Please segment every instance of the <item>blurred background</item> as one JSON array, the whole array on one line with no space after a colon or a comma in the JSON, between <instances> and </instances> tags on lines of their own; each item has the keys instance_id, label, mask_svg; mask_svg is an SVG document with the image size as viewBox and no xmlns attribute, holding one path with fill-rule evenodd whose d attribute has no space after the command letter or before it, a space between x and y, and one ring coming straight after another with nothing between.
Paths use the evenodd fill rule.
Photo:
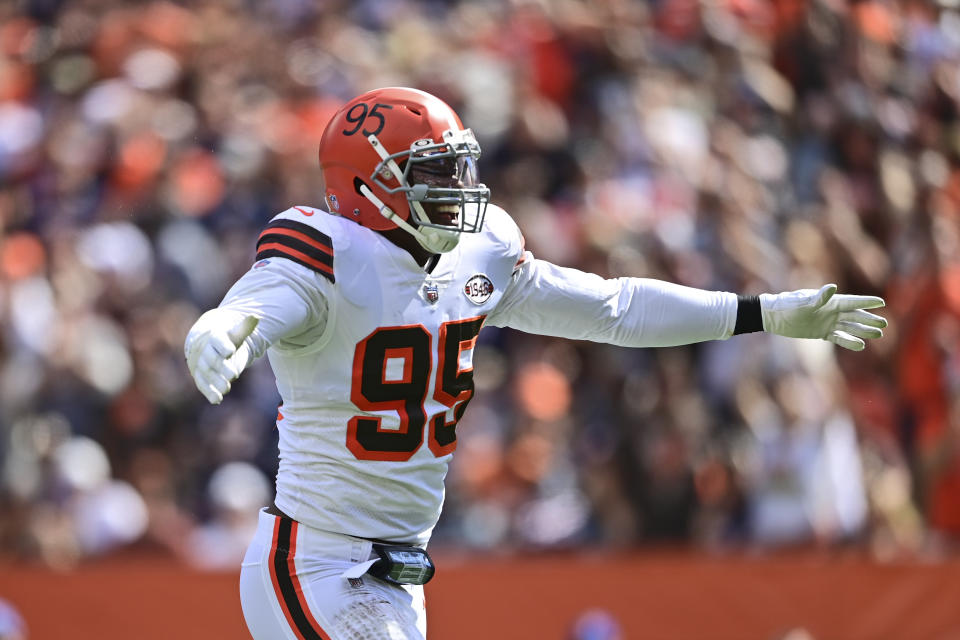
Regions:
<instances>
[{"instance_id":1,"label":"blurred background","mask_svg":"<svg viewBox=\"0 0 960 640\"><path fill-rule=\"evenodd\" d=\"M838 283L841 291L886 297L887 335L856 355L823 343L756 334L681 348L629 350L487 328L475 352L477 394L460 425L445 510L430 549L459 558L592 552L685 553L708 558L782 553L853 554L867 563L948 565L956 551L960 524L960 8L959 0L339 0L190 1L8 0L0 1L0 559L0 594L17 604L16 589L1 578L14 567L61 576L132 554L170 559L185 571L237 572L260 506L270 501L276 469L276 389L266 360L249 369L220 408L211 408L194 388L181 355L186 330L252 263L257 232L273 215L293 205L322 205L316 147L329 115L350 97L377 86L414 85L453 105L482 144L481 178L520 225L535 256L608 276L640 276L748 294ZM570 628L570 638L617 638L619 622L596 610Z\"/></svg>"}]
</instances>

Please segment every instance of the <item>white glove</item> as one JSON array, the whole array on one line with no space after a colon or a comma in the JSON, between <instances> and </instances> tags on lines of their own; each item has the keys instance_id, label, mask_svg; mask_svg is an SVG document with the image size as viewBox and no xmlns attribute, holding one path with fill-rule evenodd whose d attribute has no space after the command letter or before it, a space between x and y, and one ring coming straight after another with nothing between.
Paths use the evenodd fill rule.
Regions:
<instances>
[{"instance_id":1,"label":"white glove","mask_svg":"<svg viewBox=\"0 0 960 640\"><path fill-rule=\"evenodd\" d=\"M245 340L257 326L259 319L254 316L214 308L202 315L188 333L184 347L187 365L198 389L211 404L219 404L230 390L232 381L236 379L249 363L251 352Z\"/></svg>"},{"instance_id":2,"label":"white glove","mask_svg":"<svg viewBox=\"0 0 960 640\"><path fill-rule=\"evenodd\" d=\"M864 310L884 306L886 302L881 297L852 295L835 295L838 287L834 284L828 284L818 289L805 289L777 294L763 294L759 295L763 327L765 331L788 337L824 339L851 350L858 351L865 349L865 339L880 338L883 334L881 329L887 326L887 320Z\"/></svg>"}]
</instances>

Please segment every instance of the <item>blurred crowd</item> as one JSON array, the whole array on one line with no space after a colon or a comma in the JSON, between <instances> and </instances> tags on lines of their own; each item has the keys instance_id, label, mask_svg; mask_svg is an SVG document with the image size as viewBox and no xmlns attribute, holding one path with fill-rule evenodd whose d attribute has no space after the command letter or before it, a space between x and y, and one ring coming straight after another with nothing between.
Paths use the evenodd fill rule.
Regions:
<instances>
[{"instance_id":1,"label":"blurred crowd","mask_svg":"<svg viewBox=\"0 0 960 640\"><path fill-rule=\"evenodd\" d=\"M235 568L256 523L256 509L270 500L276 468L276 392L268 362L256 363L215 410L196 392L182 360L186 329L251 265L258 229L289 205L322 205L315 149L327 119L343 101L377 86L415 86L439 95L455 108L482 144L481 178L517 220L536 256L609 276L654 277L697 287L752 294L837 283L844 292L885 296L890 329L862 353L841 352L827 343L751 335L681 348L635 351L487 328L475 352L477 394L460 425L445 511L434 537L435 547L492 551L675 544L710 550L853 546L883 558L950 553L960 532L960 3L955 0L355 0L149 0L19 0L0 4L0 551L62 568L131 545L164 550L199 566Z\"/></svg>"}]
</instances>

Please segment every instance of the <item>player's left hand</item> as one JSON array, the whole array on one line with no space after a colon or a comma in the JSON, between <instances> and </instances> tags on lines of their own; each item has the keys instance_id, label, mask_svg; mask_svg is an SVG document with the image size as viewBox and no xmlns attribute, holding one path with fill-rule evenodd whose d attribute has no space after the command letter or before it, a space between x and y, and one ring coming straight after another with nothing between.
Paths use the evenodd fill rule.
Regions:
<instances>
[{"instance_id":1,"label":"player's left hand","mask_svg":"<svg viewBox=\"0 0 960 640\"><path fill-rule=\"evenodd\" d=\"M865 310L882 307L886 304L882 298L874 296L836 294L837 284L828 284L818 289L805 289L777 294L760 294L761 312L764 330L778 335L796 338L824 339L851 350L858 351L865 349L865 340L879 338L883 335L882 328L887 327L887 320Z\"/></svg>"}]
</instances>

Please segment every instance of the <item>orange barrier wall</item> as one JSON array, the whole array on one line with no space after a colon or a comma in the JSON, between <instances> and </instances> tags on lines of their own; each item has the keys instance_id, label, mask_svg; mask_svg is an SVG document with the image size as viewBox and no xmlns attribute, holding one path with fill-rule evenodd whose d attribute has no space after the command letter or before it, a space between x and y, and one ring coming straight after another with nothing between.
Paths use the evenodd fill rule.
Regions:
<instances>
[{"instance_id":1,"label":"orange barrier wall","mask_svg":"<svg viewBox=\"0 0 960 640\"><path fill-rule=\"evenodd\" d=\"M480 565L476 559L437 554L438 574L427 590L430 640L564 640L572 621L587 608L602 607L619 619L626 639L774 640L791 628L804 627L818 640L946 640L960 637L960 559L933 565L909 564L877 565L858 557L813 555L757 558L713 558L691 555L566 555L520 559L497 558ZM156 557L110 559L66 574L19 566L0 565L0 596L14 603L28 622L31 640L64 639L206 639L246 638L237 595L237 574L198 573Z\"/></svg>"}]
</instances>

